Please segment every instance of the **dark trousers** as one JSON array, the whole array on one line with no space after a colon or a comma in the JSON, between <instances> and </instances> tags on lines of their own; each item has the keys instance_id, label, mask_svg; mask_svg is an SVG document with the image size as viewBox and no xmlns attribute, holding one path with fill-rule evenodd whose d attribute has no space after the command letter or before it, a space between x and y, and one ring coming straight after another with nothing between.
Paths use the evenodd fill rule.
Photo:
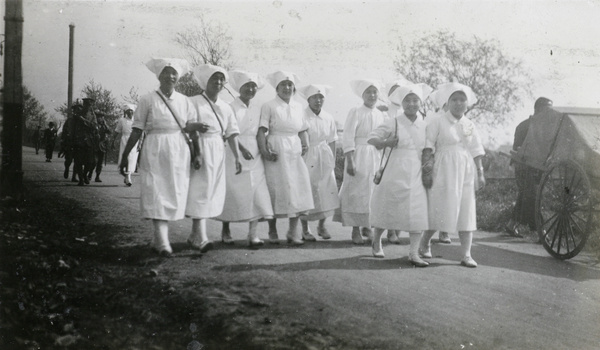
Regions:
<instances>
[{"instance_id":1,"label":"dark trousers","mask_svg":"<svg viewBox=\"0 0 600 350\"><path fill-rule=\"evenodd\" d=\"M515 166L515 176L518 189L518 194L514 209L513 210L513 221L527 226L532 230L536 229L535 217L536 213L536 207L535 209L537 192L542 173L540 171L524 165L516 163Z\"/></svg>"},{"instance_id":2,"label":"dark trousers","mask_svg":"<svg viewBox=\"0 0 600 350\"><path fill-rule=\"evenodd\" d=\"M94 162L93 162L91 167L87 173L89 179L92 175L95 169L96 175L96 177L99 177L103 168L103 165L105 157L105 152L103 151L98 151L94 152Z\"/></svg>"},{"instance_id":3,"label":"dark trousers","mask_svg":"<svg viewBox=\"0 0 600 350\"><path fill-rule=\"evenodd\" d=\"M87 146L77 146L73 148L74 171L79 178L79 184L81 185L89 182L87 176L94 163L93 151L91 147Z\"/></svg>"},{"instance_id":4,"label":"dark trousers","mask_svg":"<svg viewBox=\"0 0 600 350\"><path fill-rule=\"evenodd\" d=\"M54 150L55 144L54 142L47 142L45 147L45 151L46 159L52 159Z\"/></svg>"}]
</instances>

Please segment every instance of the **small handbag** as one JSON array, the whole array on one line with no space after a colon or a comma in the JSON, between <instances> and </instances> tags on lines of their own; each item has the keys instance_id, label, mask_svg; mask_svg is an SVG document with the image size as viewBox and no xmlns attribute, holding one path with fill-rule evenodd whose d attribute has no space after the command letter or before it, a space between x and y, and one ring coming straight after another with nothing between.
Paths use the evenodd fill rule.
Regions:
<instances>
[{"instance_id":1,"label":"small handbag","mask_svg":"<svg viewBox=\"0 0 600 350\"><path fill-rule=\"evenodd\" d=\"M383 160L385 153L385 151L387 147L384 147L382 157L380 162L380 166L379 170L375 173L373 180L373 182L377 185L380 183L383 175L388 163L391 156L392 150L393 152L394 147L390 147L390 151L387 158L385 162L385 164L383 164ZM395 119L395 131L394 136L397 137L398 123L397 119L396 121Z\"/></svg>"},{"instance_id":2,"label":"small handbag","mask_svg":"<svg viewBox=\"0 0 600 350\"><path fill-rule=\"evenodd\" d=\"M196 152L192 139L184 129L181 124L178 118L168 102L158 90L157 93L161 98L166 105L178 125L190 150L191 158L191 162L195 169L199 169L201 165L200 161L197 158L198 154Z\"/></svg>"}]
</instances>

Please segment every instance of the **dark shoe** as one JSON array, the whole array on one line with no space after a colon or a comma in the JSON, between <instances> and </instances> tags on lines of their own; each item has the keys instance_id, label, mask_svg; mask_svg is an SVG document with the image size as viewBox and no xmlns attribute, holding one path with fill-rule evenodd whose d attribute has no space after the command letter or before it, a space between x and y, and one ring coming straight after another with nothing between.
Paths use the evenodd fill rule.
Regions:
<instances>
[{"instance_id":1,"label":"dark shoe","mask_svg":"<svg viewBox=\"0 0 600 350\"><path fill-rule=\"evenodd\" d=\"M79 181L77 185L78 186L84 186L84 182L80 181Z\"/></svg>"},{"instance_id":2,"label":"dark shoe","mask_svg":"<svg viewBox=\"0 0 600 350\"><path fill-rule=\"evenodd\" d=\"M133 184L129 181L128 180L127 178L124 178L124 182L127 187L131 187L132 185Z\"/></svg>"},{"instance_id":3,"label":"dark shoe","mask_svg":"<svg viewBox=\"0 0 600 350\"><path fill-rule=\"evenodd\" d=\"M188 239L187 242L191 247L193 249L199 250L200 252L204 253L214 248L214 245L212 241L208 240L198 243L191 241L193 240Z\"/></svg>"},{"instance_id":4,"label":"dark shoe","mask_svg":"<svg viewBox=\"0 0 600 350\"><path fill-rule=\"evenodd\" d=\"M279 244L278 235L279 234L275 231L269 231L268 233L269 239L269 243L272 244Z\"/></svg>"},{"instance_id":5,"label":"dark shoe","mask_svg":"<svg viewBox=\"0 0 600 350\"><path fill-rule=\"evenodd\" d=\"M227 245L233 245L234 243L234 241L231 236L230 232L222 232L221 236L222 238L222 243L226 244Z\"/></svg>"},{"instance_id":6,"label":"dark shoe","mask_svg":"<svg viewBox=\"0 0 600 350\"><path fill-rule=\"evenodd\" d=\"M101 183L103 181L97 176L94 181L98 183Z\"/></svg>"},{"instance_id":7,"label":"dark shoe","mask_svg":"<svg viewBox=\"0 0 600 350\"><path fill-rule=\"evenodd\" d=\"M85 176L84 177L83 183L84 182L86 184L90 184L89 178Z\"/></svg>"},{"instance_id":8,"label":"dark shoe","mask_svg":"<svg viewBox=\"0 0 600 350\"><path fill-rule=\"evenodd\" d=\"M256 238L255 239L249 240L248 241L248 245L250 249L258 249L262 246L264 245L264 241L260 239Z\"/></svg>"},{"instance_id":9,"label":"dark shoe","mask_svg":"<svg viewBox=\"0 0 600 350\"><path fill-rule=\"evenodd\" d=\"M69 168L65 168L63 175L65 179L68 179L69 175Z\"/></svg>"}]
</instances>

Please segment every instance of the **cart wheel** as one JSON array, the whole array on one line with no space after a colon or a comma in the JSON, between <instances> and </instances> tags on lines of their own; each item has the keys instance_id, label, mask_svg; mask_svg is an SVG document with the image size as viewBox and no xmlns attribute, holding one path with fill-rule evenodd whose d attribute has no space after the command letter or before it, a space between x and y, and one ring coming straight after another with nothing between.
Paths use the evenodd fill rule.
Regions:
<instances>
[{"instance_id":1,"label":"cart wheel","mask_svg":"<svg viewBox=\"0 0 600 350\"><path fill-rule=\"evenodd\" d=\"M571 160L565 160L552 165L548 171L544 173L539 186L536 201L536 226L540 240L549 254L558 259L568 259L577 255L585 245L590 232L592 217L592 209L591 192L589 180L582 167L577 163Z\"/></svg>"}]
</instances>

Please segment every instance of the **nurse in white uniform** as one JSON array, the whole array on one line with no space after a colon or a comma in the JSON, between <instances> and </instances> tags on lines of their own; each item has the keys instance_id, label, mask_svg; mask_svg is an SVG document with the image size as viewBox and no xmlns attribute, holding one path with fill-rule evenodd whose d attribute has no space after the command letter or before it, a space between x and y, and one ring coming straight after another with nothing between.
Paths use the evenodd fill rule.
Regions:
<instances>
[{"instance_id":1,"label":"nurse in white uniform","mask_svg":"<svg viewBox=\"0 0 600 350\"><path fill-rule=\"evenodd\" d=\"M124 115L117 123L115 130L115 134L120 135L120 140L119 155L117 164L121 164L121 158L127 142L132 131L133 120L133 116L136 106L132 104L125 104L123 108ZM128 165L133 169L126 169L125 174L124 183L128 186L132 186L131 174L137 165L138 155L138 144L136 144L129 154L128 159Z\"/></svg>"},{"instance_id":2,"label":"nurse in white uniform","mask_svg":"<svg viewBox=\"0 0 600 350\"><path fill-rule=\"evenodd\" d=\"M375 229L372 251L375 257L384 257L381 239L384 229L409 232L410 241L409 262L418 267L424 267L429 265L418 256L419 243L423 230L428 229L428 218L427 195L421 179L421 155L426 141L426 123L418 114L423 102L432 89L425 84L413 84L399 87L390 95L390 100L402 106L403 113L387 120L369 135L368 143L373 145L378 149L387 149L383 157L386 165L379 184L375 187L371 200L371 223Z\"/></svg>"},{"instance_id":3,"label":"nurse in white uniform","mask_svg":"<svg viewBox=\"0 0 600 350\"><path fill-rule=\"evenodd\" d=\"M198 121L208 125L208 131L199 135L198 141L201 153L201 168L191 170L189 193L185 212L186 216L193 218L192 231L187 242L194 248L204 252L212 249L213 243L208 238L206 230L206 219L216 217L222 213L226 194L225 163L225 147L224 142L228 141L233 158L233 167L235 167L235 174L240 174L242 169L238 153L238 140L239 130L235 116L229 104L219 98L219 94L222 90L228 77L227 73L223 68L208 64L198 66L194 70L194 77L204 93L190 98L196 110Z\"/></svg>"},{"instance_id":4,"label":"nurse in white uniform","mask_svg":"<svg viewBox=\"0 0 600 350\"><path fill-rule=\"evenodd\" d=\"M337 130L333 116L322 109L323 104L331 87L324 85L311 84L300 89L301 94L307 98L308 106L305 110L304 116L308 127L309 148L304 157L310 176L312 195L315 206L307 215L301 217L303 239L307 241L315 241L316 237L309 231L308 222L318 220L317 235L324 239L330 239L331 237L325 226L326 218L334 215L334 210L339 207L338 190L334 172L335 166L335 142L337 138Z\"/></svg>"},{"instance_id":5,"label":"nurse in white uniform","mask_svg":"<svg viewBox=\"0 0 600 350\"><path fill-rule=\"evenodd\" d=\"M130 165L128 161L129 155L145 130L146 134L140 161L140 184L141 194L140 198L142 217L153 220L154 228L154 237L151 247L161 255L169 256L173 253L168 236L168 222L184 218L190 175L190 152L181 130L180 125L188 131L204 131L205 127L200 123L195 123L196 111L190 100L185 96L175 91L174 88L180 77L188 71L188 63L184 60L171 58L151 59L146 65L157 76L160 83L159 89L141 97L134 115L131 134L121 157L120 172L123 176ZM166 103L169 104L176 116L169 109Z\"/></svg>"},{"instance_id":6,"label":"nurse in white uniform","mask_svg":"<svg viewBox=\"0 0 600 350\"><path fill-rule=\"evenodd\" d=\"M258 131L260 118L260 106L252 102L258 90L262 89L264 85L263 80L258 74L239 70L229 71L229 83L240 95L231 104L240 131L239 140L239 152L244 156L240 160L242 167L242 173L235 175L235 157L232 151L226 146L226 194L223 213L215 219L223 221L223 226L221 235L223 244L234 244L229 227L229 222L249 222L248 243L250 248L257 248L265 243L258 237L256 232L259 219L273 219L273 210L266 180L263 161L259 153L256 135Z\"/></svg>"},{"instance_id":7,"label":"nurse in white uniform","mask_svg":"<svg viewBox=\"0 0 600 350\"><path fill-rule=\"evenodd\" d=\"M374 188L373 177L379 167L381 152L367 142L367 138L372 131L384 122L385 118L383 113L375 107L382 84L376 80L354 80L350 84L355 94L363 99L363 105L351 109L345 122L342 139L345 158L345 169L343 183L340 190L341 218L335 216L334 220L342 222L343 226L352 226L352 240L354 244L364 244L362 236L372 239L372 233L370 219L370 199Z\"/></svg>"},{"instance_id":8,"label":"nurse in white uniform","mask_svg":"<svg viewBox=\"0 0 600 350\"><path fill-rule=\"evenodd\" d=\"M422 157L423 161L424 185L432 187L429 191L429 223L430 229L448 232L454 232L458 231L463 255L461 265L474 268L478 265L471 256L471 248L473 232L476 228L476 208L475 197L476 183L480 187L485 185L485 181L481 159L485 154L478 131L474 123L465 116L468 106L474 104L477 100L475 95L469 87L452 81L438 87L441 100L447 101L448 111L438 118L431 121L427 126L427 141ZM422 237L420 252L422 257L431 258L430 240L433 232L428 230Z\"/></svg>"},{"instance_id":9,"label":"nurse in white uniform","mask_svg":"<svg viewBox=\"0 0 600 350\"><path fill-rule=\"evenodd\" d=\"M289 218L289 228L286 236L288 243L295 245L303 245L302 235L296 231L299 217L314 208L309 173L302 156L308 151L308 137L307 132L308 126L304 119L303 106L292 98L296 90L295 85L298 80L297 76L290 72L278 71L268 75L267 79L276 90L277 96L262 106L259 130L257 136L258 145L265 164L267 182L274 210L275 218ZM269 239L271 243L278 243L275 219L269 221Z\"/></svg>"}]
</instances>

